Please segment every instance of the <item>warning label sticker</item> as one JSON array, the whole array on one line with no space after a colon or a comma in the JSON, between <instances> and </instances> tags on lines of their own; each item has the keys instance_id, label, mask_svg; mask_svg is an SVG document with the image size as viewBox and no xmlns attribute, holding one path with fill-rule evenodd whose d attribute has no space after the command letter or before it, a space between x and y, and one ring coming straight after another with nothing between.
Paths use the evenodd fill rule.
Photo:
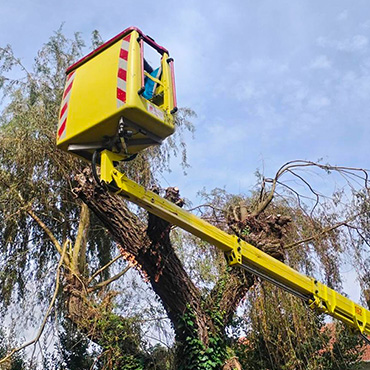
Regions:
<instances>
[{"instance_id":1,"label":"warning label sticker","mask_svg":"<svg viewBox=\"0 0 370 370\"><path fill-rule=\"evenodd\" d=\"M154 115L158 118L163 121L164 119L164 115L163 111L159 109L159 108L152 104L148 102L147 104L147 108L150 113Z\"/></svg>"}]
</instances>

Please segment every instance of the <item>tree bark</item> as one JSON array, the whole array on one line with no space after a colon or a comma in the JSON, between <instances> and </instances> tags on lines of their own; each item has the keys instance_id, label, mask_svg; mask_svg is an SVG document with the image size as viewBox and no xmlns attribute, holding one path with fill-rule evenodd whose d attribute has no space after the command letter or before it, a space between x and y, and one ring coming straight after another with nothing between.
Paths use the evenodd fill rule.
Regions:
<instances>
[{"instance_id":1,"label":"tree bark","mask_svg":"<svg viewBox=\"0 0 370 370\"><path fill-rule=\"evenodd\" d=\"M171 225L165 221L149 213L148 226L128 209L125 198L109 193L104 187L97 187L91 178L89 171L85 172L77 177L78 187L73 192L93 211L109 231L116 242L121 246L123 255L138 267L144 276L150 283L155 293L159 296L166 311L174 327L177 343L184 345L189 338L189 333L195 333L204 347L208 349L210 337L225 338L225 327L232 317L238 305L254 281L251 275L237 269L232 269L231 272L217 282L209 298L202 297L199 289L195 286L175 252L169 237ZM194 318L194 327L184 329L184 315L190 311ZM179 202L178 191L173 189L167 193L167 198L175 202ZM214 312L218 314L222 313L222 326L214 322ZM218 299L208 299L213 296ZM187 354L183 349L182 354Z\"/></svg>"},{"instance_id":2,"label":"tree bark","mask_svg":"<svg viewBox=\"0 0 370 370\"><path fill-rule=\"evenodd\" d=\"M194 285L172 247L169 236L171 226L166 222L153 215L149 215L148 227L135 215L129 210L124 198L107 192L104 188L96 187L89 176L89 171L76 177L80 187L73 190L75 194L82 199L101 221L118 244L121 245L127 258L138 265L140 270L149 281L154 291L159 296L180 340L184 339L181 330L177 330L181 325L181 319L189 304L196 315L199 336L203 343L208 343L208 330L210 323L201 306L201 295L199 289Z\"/></svg>"}]
</instances>

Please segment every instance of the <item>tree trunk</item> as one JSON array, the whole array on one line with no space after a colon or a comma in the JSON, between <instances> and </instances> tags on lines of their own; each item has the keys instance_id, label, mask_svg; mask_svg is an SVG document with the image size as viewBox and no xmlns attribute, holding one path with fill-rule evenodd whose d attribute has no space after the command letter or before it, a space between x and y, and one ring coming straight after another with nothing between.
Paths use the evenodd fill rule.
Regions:
<instances>
[{"instance_id":1,"label":"tree trunk","mask_svg":"<svg viewBox=\"0 0 370 370\"><path fill-rule=\"evenodd\" d=\"M101 221L115 240L123 249L125 258L136 264L143 274L149 281L153 289L160 298L165 309L174 327L177 346L178 369L221 369L227 358L225 339L225 328L234 314L237 306L255 280L250 275L238 269L233 269L215 285L210 297L202 297L200 291L193 283L176 254L169 238L170 224L149 213L148 227L128 209L124 198L110 193L101 187L96 187L90 176L90 172L86 171L77 177L79 187L74 190L75 194L85 202ZM171 188L167 193L167 197L172 201L179 202L178 191Z\"/></svg>"}]
</instances>

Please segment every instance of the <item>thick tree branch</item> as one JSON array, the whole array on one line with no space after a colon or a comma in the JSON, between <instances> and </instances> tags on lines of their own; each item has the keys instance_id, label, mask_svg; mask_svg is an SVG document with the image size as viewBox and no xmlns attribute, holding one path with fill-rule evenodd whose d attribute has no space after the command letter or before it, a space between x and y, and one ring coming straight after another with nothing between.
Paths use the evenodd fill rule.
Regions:
<instances>
[{"instance_id":1,"label":"thick tree branch","mask_svg":"<svg viewBox=\"0 0 370 370\"><path fill-rule=\"evenodd\" d=\"M148 235L142 232L145 228L144 224L129 210L123 197L111 194L102 188L97 188L89 176L88 171L76 178L80 186L74 190L75 194L82 199L101 221L119 245L123 246L127 258L137 263L138 268L146 275L154 290L159 296L175 328L180 326L180 319L186 310L188 304L191 304L194 311L202 315L200 292L195 286L184 269L170 242L168 234L171 226L158 218L154 219L153 227L148 231ZM201 335L207 332L205 320L201 320L204 324L199 324Z\"/></svg>"},{"instance_id":2,"label":"thick tree branch","mask_svg":"<svg viewBox=\"0 0 370 370\"><path fill-rule=\"evenodd\" d=\"M256 217L260 214L266 209L273 199L274 197L277 182L277 178L276 176L274 180L272 180L272 186L268 194L259 204L256 210L253 211L251 215L252 217ZM268 182L267 178L263 181Z\"/></svg>"},{"instance_id":3,"label":"thick tree branch","mask_svg":"<svg viewBox=\"0 0 370 370\"><path fill-rule=\"evenodd\" d=\"M240 268L231 268L225 277L220 278L213 289L210 295L211 305L217 307L223 314L223 321L225 326L229 324L238 306L254 283L254 276Z\"/></svg>"},{"instance_id":4,"label":"thick tree branch","mask_svg":"<svg viewBox=\"0 0 370 370\"><path fill-rule=\"evenodd\" d=\"M83 274L85 268L86 262L86 251L87 237L90 220L90 215L89 210L86 204L82 203L79 224L75 242L73 247L72 254L72 269L79 272Z\"/></svg>"}]
</instances>

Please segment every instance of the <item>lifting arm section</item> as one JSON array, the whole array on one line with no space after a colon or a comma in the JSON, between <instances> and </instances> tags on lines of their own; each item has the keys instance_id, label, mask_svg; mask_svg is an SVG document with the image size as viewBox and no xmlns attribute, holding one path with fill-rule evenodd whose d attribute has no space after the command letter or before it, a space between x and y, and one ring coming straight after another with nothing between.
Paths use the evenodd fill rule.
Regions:
<instances>
[{"instance_id":1,"label":"lifting arm section","mask_svg":"<svg viewBox=\"0 0 370 370\"><path fill-rule=\"evenodd\" d=\"M241 267L254 274L279 286L306 301L311 308L327 314L339 320L363 334L370 335L370 311L359 305L313 278L304 275L235 236L230 235L214 226L139 185L115 169L113 162L121 159L113 153L106 150L101 153L101 181L117 188L116 193L122 196L153 214L171 223L212 244L224 252L229 265Z\"/></svg>"}]
</instances>

